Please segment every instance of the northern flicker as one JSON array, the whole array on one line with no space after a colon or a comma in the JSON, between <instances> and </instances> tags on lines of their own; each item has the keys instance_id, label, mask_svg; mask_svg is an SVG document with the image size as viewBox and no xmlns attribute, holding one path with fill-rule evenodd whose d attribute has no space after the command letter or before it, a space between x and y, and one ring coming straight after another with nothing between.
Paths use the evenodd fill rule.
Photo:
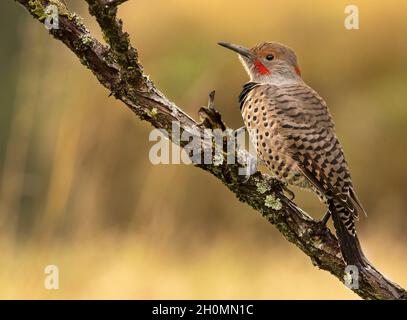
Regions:
<instances>
[{"instance_id":1,"label":"northern flicker","mask_svg":"<svg viewBox=\"0 0 407 320\"><path fill-rule=\"evenodd\" d=\"M313 190L327 206L329 210L323 220L324 224L332 215L343 257L348 265L366 266L367 261L361 249L355 229L355 222L361 212L365 212L354 190L342 147L336 135L333 122L325 101L310 87L302 79L295 52L284 45L273 42L263 42L250 49L228 43L221 42L218 44L238 53L240 59L250 78L250 82L245 84L239 98L241 112L250 137L256 148L257 155L277 179L286 184Z\"/></svg>"}]
</instances>

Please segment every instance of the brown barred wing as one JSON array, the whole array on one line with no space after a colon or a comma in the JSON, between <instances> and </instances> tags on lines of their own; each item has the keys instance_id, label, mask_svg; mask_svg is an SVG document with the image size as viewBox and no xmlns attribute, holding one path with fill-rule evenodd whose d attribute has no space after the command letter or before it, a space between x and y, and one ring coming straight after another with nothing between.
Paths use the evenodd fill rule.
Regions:
<instances>
[{"instance_id":1,"label":"brown barred wing","mask_svg":"<svg viewBox=\"0 0 407 320\"><path fill-rule=\"evenodd\" d=\"M293 86L280 86L271 98L274 102L274 113L279 122L280 132L284 139L285 152L289 154L312 185L325 195L327 199L334 199L337 207L344 207L340 214L346 226L350 232L354 233L354 218L357 218L357 211L350 196L350 191L352 187L351 178L341 145L336 136L332 119L325 102L316 92L306 85L295 85Z\"/></svg>"}]
</instances>

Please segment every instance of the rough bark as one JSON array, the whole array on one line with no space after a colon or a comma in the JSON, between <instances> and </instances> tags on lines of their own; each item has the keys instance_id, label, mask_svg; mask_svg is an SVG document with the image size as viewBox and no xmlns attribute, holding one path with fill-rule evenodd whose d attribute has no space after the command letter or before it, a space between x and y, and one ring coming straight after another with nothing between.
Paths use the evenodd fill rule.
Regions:
<instances>
[{"instance_id":1,"label":"rough bark","mask_svg":"<svg viewBox=\"0 0 407 320\"><path fill-rule=\"evenodd\" d=\"M222 128L224 125L219 114L212 106L202 109L200 113L205 120L199 124L163 95L154 85L151 79L145 74L139 61L137 51L130 43L129 36L122 28L122 21L116 18L117 6L127 0L86 0L89 6L89 12L95 17L103 32L107 45L102 44L92 36L78 15L72 12L59 0L16 0L39 22L44 23L46 18L45 7L50 4L56 5L59 13L59 28L48 30L56 39L63 42L96 77L102 85L108 89L112 95L126 104L140 119L148 121L155 127L171 132L173 122L178 123L178 130L193 130L203 131L205 126ZM256 210L280 231L286 239L294 244L310 257L313 264L321 269L328 271L343 283L345 278L345 267L336 238L326 226L312 218L292 202L285 194L281 184L264 174L257 172L246 179L237 173L244 164L226 164L226 153L223 162L214 164L197 164L196 166L212 174L234 193L239 200L246 203ZM370 267L359 271L359 288L351 289L363 299L407 299L407 291L384 277L374 266ZM244 149L236 152L244 159L251 158ZM185 142L173 141L184 146Z\"/></svg>"}]
</instances>

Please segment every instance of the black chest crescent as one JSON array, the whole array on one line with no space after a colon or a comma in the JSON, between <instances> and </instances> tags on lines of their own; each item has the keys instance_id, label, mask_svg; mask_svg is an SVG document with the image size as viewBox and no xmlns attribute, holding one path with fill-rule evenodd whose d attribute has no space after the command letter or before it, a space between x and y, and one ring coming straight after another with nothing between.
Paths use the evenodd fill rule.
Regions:
<instances>
[{"instance_id":1,"label":"black chest crescent","mask_svg":"<svg viewBox=\"0 0 407 320\"><path fill-rule=\"evenodd\" d=\"M259 85L259 83L253 82L249 82L244 85L242 90L239 96L240 111L241 110L242 110L244 104L248 94L255 86Z\"/></svg>"}]
</instances>

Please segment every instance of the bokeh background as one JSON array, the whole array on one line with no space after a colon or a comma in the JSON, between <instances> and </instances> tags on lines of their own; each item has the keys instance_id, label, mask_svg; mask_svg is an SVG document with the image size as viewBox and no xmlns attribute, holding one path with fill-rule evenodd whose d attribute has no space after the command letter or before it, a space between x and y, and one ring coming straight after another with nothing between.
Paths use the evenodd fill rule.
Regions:
<instances>
[{"instance_id":1,"label":"bokeh background","mask_svg":"<svg viewBox=\"0 0 407 320\"><path fill-rule=\"evenodd\" d=\"M355 295L327 273L314 268L309 259L287 241L255 211L240 202L216 179L195 167L184 165L152 165L148 158L150 125L140 121L120 102L108 97L108 93L65 47L55 40L14 1L0 1L0 253L0 298L79 298L167 298L284 299L288 298L357 299ZM145 70L166 95L195 118L199 107L206 104L208 91L217 89L217 105L229 125L236 128L242 125L236 98L247 78L235 55L216 45L221 40L249 46L264 40L278 41L293 47L298 54L304 79L326 99L336 122L337 131L344 146L357 190L370 216L359 222L360 237L367 255L385 274L403 286L407 287L407 199L407 105L407 37L407 1L352 1L360 10L360 30L349 31L344 28L344 9L349 1L249 1L131 0L118 10L133 43L137 47ZM297 192L297 203L317 218L325 211L312 194ZM51 264L58 265L60 274L60 289L52 291L44 289L44 267ZM93 33L102 38L98 27L88 13L83 0L66 0L68 6L82 16Z\"/></svg>"}]
</instances>

